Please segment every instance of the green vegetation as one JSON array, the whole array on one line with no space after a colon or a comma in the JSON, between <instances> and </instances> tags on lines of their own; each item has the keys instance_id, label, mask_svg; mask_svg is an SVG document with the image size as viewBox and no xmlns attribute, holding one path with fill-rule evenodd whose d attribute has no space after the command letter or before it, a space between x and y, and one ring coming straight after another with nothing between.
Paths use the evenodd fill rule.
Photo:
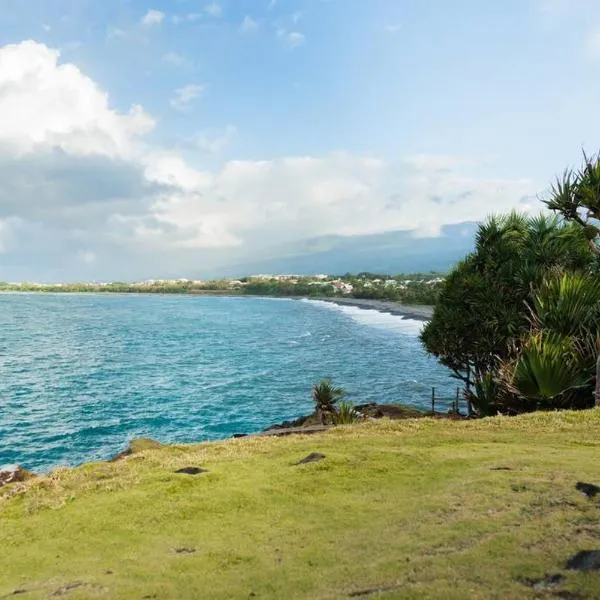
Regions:
<instances>
[{"instance_id":1,"label":"green vegetation","mask_svg":"<svg viewBox=\"0 0 600 600\"><path fill-rule=\"evenodd\" d=\"M3 550L0 596L36 600L61 595L73 600L96 598L218 599L343 598L368 590L386 590L366 597L408 600L426 598L450 600L566 597L599 598L600 574L565 570L565 561L577 551L598 548L600 505L575 489L576 481L600 483L600 410L535 414L511 418L502 417L462 422L430 419L367 422L312 436L261 437L192 446L146 448L117 462L91 464L73 470L59 469L48 476L0 489L0 546ZM547 590L532 587L552 573L565 577ZM319 462L295 466L299 460L315 450L327 456ZM209 472L194 476L174 473L178 468L199 465Z\"/></svg>"},{"instance_id":2,"label":"green vegetation","mask_svg":"<svg viewBox=\"0 0 600 600\"><path fill-rule=\"evenodd\" d=\"M333 423L337 410L336 404L344 397L345 392L343 388L335 386L330 380L325 379L313 385L312 394L315 407L315 414L322 424Z\"/></svg>"},{"instance_id":3,"label":"green vegetation","mask_svg":"<svg viewBox=\"0 0 600 600\"><path fill-rule=\"evenodd\" d=\"M597 161L586 165L578 174L567 174L555 186L548 206L560 213L561 218L544 216L529 218L515 213L491 218L479 228L474 252L466 257L445 280L431 321L421 335L424 346L465 383L468 398L480 414L511 413L553 408L586 408L594 405L594 388L600 368L600 300L598 230L594 225L600 206L600 167ZM592 221L578 215L584 208Z\"/></svg>"},{"instance_id":4,"label":"green vegetation","mask_svg":"<svg viewBox=\"0 0 600 600\"><path fill-rule=\"evenodd\" d=\"M282 297L333 297L338 296L396 301L408 304L418 304L433 305L437 298L441 284L442 278L434 274L420 274L391 276L365 273L356 276L348 274L340 277L318 276L284 276L280 275L244 277L238 280L226 279L206 281L178 280L151 280L143 282L75 283L48 284L36 283L12 283L0 282L0 291L34 292L55 293L135 293L248 295Z\"/></svg>"},{"instance_id":5,"label":"green vegetation","mask_svg":"<svg viewBox=\"0 0 600 600\"><path fill-rule=\"evenodd\" d=\"M333 421L335 425L345 425L354 423L359 420L359 416L356 411L353 403L346 401L342 400L336 408L335 412L333 416Z\"/></svg>"}]
</instances>

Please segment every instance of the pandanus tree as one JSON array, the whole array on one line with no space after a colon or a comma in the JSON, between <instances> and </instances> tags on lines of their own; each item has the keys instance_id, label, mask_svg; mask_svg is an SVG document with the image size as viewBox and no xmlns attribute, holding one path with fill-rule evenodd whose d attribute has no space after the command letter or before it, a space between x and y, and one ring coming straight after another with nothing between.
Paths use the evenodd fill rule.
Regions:
<instances>
[{"instance_id":1,"label":"pandanus tree","mask_svg":"<svg viewBox=\"0 0 600 600\"><path fill-rule=\"evenodd\" d=\"M480 226L476 236L474 252L466 257L448 276L441 291L432 319L423 330L421 339L426 349L452 370L454 375L466 384L468 398L480 414L493 414L507 407L503 395L515 399L515 394L501 387L506 378L499 378L500 369L514 364L515 356L523 345L523 341L532 328L530 306L543 283L566 272L587 272L594 258L583 232L577 225L566 223L555 217L541 216L532 218L512 213L504 216L492 217ZM514 403L519 411L518 398Z\"/></svg>"},{"instance_id":2,"label":"pandanus tree","mask_svg":"<svg viewBox=\"0 0 600 600\"><path fill-rule=\"evenodd\" d=\"M506 393L499 395L498 402L506 411L513 411L555 408L587 408L593 404L593 386L600 325L600 281L594 275L565 273L558 277L550 277L542 284L529 307L531 328L514 348L513 356L500 364L498 372L499 388Z\"/></svg>"},{"instance_id":3,"label":"pandanus tree","mask_svg":"<svg viewBox=\"0 0 600 600\"><path fill-rule=\"evenodd\" d=\"M562 176L553 185L550 197L546 202L548 208L560 214L564 219L577 225L581 228L591 251L596 257L596 263L600 262L600 155L588 157L584 152L584 159L582 167L577 170L566 170ZM595 404L600 407L600 352L596 351L595 391Z\"/></svg>"}]
</instances>

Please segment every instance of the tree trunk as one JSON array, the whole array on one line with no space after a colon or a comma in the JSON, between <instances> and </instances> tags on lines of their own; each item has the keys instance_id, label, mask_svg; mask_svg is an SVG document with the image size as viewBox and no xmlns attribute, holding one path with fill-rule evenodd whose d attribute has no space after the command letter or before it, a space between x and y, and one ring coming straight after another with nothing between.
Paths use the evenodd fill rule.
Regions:
<instances>
[{"instance_id":1,"label":"tree trunk","mask_svg":"<svg viewBox=\"0 0 600 600\"><path fill-rule=\"evenodd\" d=\"M595 394L595 406L600 407L600 350L597 355L596 368L596 373Z\"/></svg>"}]
</instances>

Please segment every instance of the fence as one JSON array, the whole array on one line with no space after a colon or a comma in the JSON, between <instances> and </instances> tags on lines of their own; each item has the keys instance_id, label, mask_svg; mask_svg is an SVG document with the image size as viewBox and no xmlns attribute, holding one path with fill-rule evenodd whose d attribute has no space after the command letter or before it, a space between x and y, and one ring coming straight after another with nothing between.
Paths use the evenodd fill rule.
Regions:
<instances>
[{"instance_id":1,"label":"fence","mask_svg":"<svg viewBox=\"0 0 600 600\"><path fill-rule=\"evenodd\" d=\"M452 398L437 396L435 387L432 387L431 392L431 414L434 415L443 415L453 414L459 416L471 416L472 412L471 404L465 397L464 390L459 387L456 388L456 396ZM460 412L462 408L464 412Z\"/></svg>"}]
</instances>

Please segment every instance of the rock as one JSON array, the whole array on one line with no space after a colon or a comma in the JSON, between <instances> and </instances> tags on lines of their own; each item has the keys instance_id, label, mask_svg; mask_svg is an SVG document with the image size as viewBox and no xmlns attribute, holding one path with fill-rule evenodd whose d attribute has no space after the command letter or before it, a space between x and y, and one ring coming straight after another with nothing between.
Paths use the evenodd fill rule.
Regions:
<instances>
[{"instance_id":1,"label":"rock","mask_svg":"<svg viewBox=\"0 0 600 600\"><path fill-rule=\"evenodd\" d=\"M13 465L0 469L0 488L11 483L22 482L35 477L34 474L24 469L17 465Z\"/></svg>"},{"instance_id":2,"label":"rock","mask_svg":"<svg viewBox=\"0 0 600 600\"><path fill-rule=\"evenodd\" d=\"M599 494L600 494L600 487L594 484L587 483L583 482L577 482L575 488L585 494L588 498L592 498Z\"/></svg>"},{"instance_id":3,"label":"rock","mask_svg":"<svg viewBox=\"0 0 600 600\"><path fill-rule=\"evenodd\" d=\"M126 449L111 458L108 462L117 462L131 455L150 449L157 449L162 447L162 444L150 438L139 438L131 441Z\"/></svg>"},{"instance_id":4,"label":"rock","mask_svg":"<svg viewBox=\"0 0 600 600\"><path fill-rule=\"evenodd\" d=\"M196 552L196 548L181 547L179 548L175 548L175 552L178 554L192 554Z\"/></svg>"},{"instance_id":5,"label":"rock","mask_svg":"<svg viewBox=\"0 0 600 600\"><path fill-rule=\"evenodd\" d=\"M589 551L580 551L566 562L565 568L570 570L587 571L600 570L600 550L593 550Z\"/></svg>"},{"instance_id":6,"label":"rock","mask_svg":"<svg viewBox=\"0 0 600 600\"><path fill-rule=\"evenodd\" d=\"M294 464L297 465L306 464L308 463L317 462L326 458L324 454L313 452L301 460Z\"/></svg>"},{"instance_id":7,"label":"rock","mask_svg":"<svg viewBox=\"0 0 600 600\"><path fill-rule=\"evenodd\" d=\"M547 575L541 579L528 579L520 580L523 584L533 588L535 590L539 591L543 591L551 589L563 583L566 578L562 575L558 573L556 574Z\"/></svg>"},{"instance_id":8,"label":"rock","mask_svg":"<svg viewBox=\"0 0 600 600\"><path fill-rule=\"evenodd\" d=\"M198 467L185 467L175 471L175 473L181 474L196 475L208 472L208 470Z\"/></svg>"},{"instance_id":9,"label":"rock","mask_svg":"<svg viewBox=\"0 0 600 600\"><path fill-rule=\"evenodd\" d=\"M232 437L236 439L246 437L249 435L245 433L234 433Z\"/></svg>"}]
</instances>

